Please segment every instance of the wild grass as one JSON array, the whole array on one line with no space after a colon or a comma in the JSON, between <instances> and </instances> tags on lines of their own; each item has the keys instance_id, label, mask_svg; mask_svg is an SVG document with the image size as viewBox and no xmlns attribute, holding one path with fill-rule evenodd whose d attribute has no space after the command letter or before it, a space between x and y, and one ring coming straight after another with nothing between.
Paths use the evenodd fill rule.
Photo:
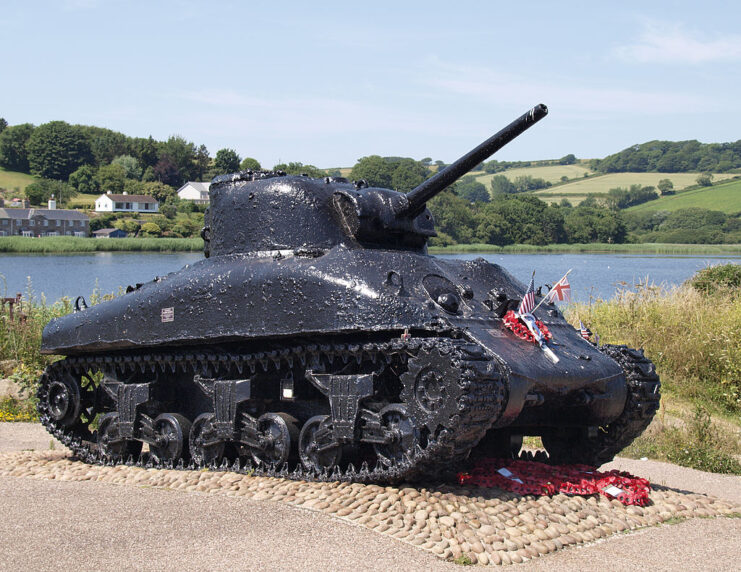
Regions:
<instances>
[{"instance_id":1,"label":"wild grass","mask_svg":"<svg viewBox=\"0 0 741 572\"><path fill-rule=\"evenodd\" d=\"M741 463L739 457L741 446L737 437L738 429L725 427L713 421L708 410L700 405L696 405L691 415L684 418L667 418L663 410L645 432L620 454L633 458L648 457L704 471L741 475Z\"/></svg>"},{"instance_id":2,"label":"wild grass","mask_svg":"<svg viewBox=\"0 0 741 572\"><path fill-rule=\"evenodd\" d=\"M143 251L166 252L199 251L203 249L203 241L199 238L132 238L110 239L67 237L43 237L39 238L14 236L12 237L0 237L0 252L9 253L45 253L106 252L127 251L136 252Z\"/></svg>"},{"instance_id":3,"label":"wild grass","mask_svg":"<svg viewBox=\"0 0 741 572\"><path fill-rule=\"evenodd\" d=\"M701 271L684 285L669 290L644 284L634 289L620 291L613 299L571 305L566 308L566 316L573 323L583 322L600 337L600 343L624 344L642 349L655 364L662 381L662 407L660 413L646 432L621 454L633 457L650 457L701 470L741 475L741 316L741 291L738 265L728 264ZM715 287L708 287L708 282L715 282Z\"/></svg>"},{"instance_id":4,"label":"wild grass","mask_svg":"<svg viewBox=\"0 0 741 572\"><path fill-rule=\"evenodd\" d=\"M7 396L0 399L0 422L31 422L38 421L38 416L33 398L22 399L12 396Z\"/></svg>"},{"instance_id":5,"label":"wild grass","mask_svg":"<svg viewBox=\"0 0 741 572\"><path fill-rule=\"evenodd\" d=\"M717 245L695 244L669 244L655 243L633 244L612 244L600 243L578 244L555 244L543 246L527 245L502 245L480 244L467 244L442 247L430 247L429 252L433 254L478 253L627 253L672 255L677 254L736 254L741 253L741 244L721 244Z\"/></svg>"},{"instance_id":6,"label":"wild grass","mask_svg":"<svg viewBox=\"0 0 741 572\"><path fill-rule=\"evenodd\" d=\"M734 288L719 289L712 294L705 294L687 285L667 290L659 287L644 285L634 290L622 290L611 301L600 300L571 305L567 309L567 316L576 323L581 320L606 343L626 344L632 347L643 348L656 365L665 389L682 398L713 407L729 415L738 415L741 411L741 290Z\"/></svg>"},{"instance_id":7,"label":"wild grass","mask_svg":"<svg viewBox=\"0 0 741 572\"><path fill-rule=\"evenodd\" d=\"M52 304L47 303L45 297L36 298L30 286L20 304L15 304L13 320L6 309L0 312L0 376L5 377L18 384L26 396L35 395L35 385L44 368L49 364L57 360L58 356L40 354L43 329L51 319L65 315L71 312L73 308L71 298L64 297ZM96 289L88 302L92 305L114 298L113 294L102 295L100 290ZM0 274L0 281L4 278Z\"/></svg>"}]
</instances>

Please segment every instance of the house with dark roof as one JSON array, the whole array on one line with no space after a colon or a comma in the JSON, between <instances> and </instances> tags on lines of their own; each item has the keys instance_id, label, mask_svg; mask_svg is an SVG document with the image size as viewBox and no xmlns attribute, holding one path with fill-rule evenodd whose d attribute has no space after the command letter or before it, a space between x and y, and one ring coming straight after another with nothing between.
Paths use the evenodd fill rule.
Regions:
<instances>
[{"instance_id":1,"label":"house with dark roof","mask_svg":"<svg viewBox=\"0 0 741 572\"><path fill-rule=\"evenodd\" d=\"M0 236L31 236L35 237L52 236L68 236L87 237L89 233L89 217L84 213L74 210L56 209L56 202L51 198L47 209L29 208L0 208Z\"/></svg>"},{"instance_id":2,"label":"house with dark roof","mask_svg":"<svg viewBox=\"0 0 741 572\"><path fill-rule=\"evenodd\" d=\"M197 182L189 181L182 186L177 192L179 198L183 200L189 200L196 204L209 204L210 199L209 194L210 182Z\"/></svg>"},{"instance_id":3,"label":"house with dark roof","mask_svg":"<svg viewBox=\"0 0 741 572\"><path fill-rule=\"evenodd\" d=\"M113 194L110 191L96 199L95 206L96 212L125 212L156 213L159 209L158 201L154 197L146 195L130 195L126 192L119 194Z\"/></svg>"},{"instance_id":4,"label":"house with dark roof","mask_svg":"<svg viewBox=\"0 0 741 572\"><path fill-rule=\"evenodd\" d=\"M120 229L114 228L105 228L97 230L92 233L93 237L98 238L123 238L127 237L127 232Z\"/></svg>"}]
</instances>

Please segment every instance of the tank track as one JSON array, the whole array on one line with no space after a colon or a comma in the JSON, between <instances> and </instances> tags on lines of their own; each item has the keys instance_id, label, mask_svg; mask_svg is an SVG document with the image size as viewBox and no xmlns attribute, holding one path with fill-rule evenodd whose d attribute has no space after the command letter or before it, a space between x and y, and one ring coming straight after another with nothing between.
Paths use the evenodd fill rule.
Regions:
<instances>
[{"instance_id":1,"label":"tank track","mask_svg":"<svg viewBox=\"0 0 741 572\"><path fill-rule=\"evenodd\" d=\"M54 380L70 375L76 380L88 372L101 372L112 367L131 372L181 371L207 371L223 371L235 368L239 371L279 371L284 367L291 367L296 360L304 364L319 354L331 361L339 357L343 362L384 359L388 364L396 360L402 363L428 352L437 351L448 359L452 367L459 372L457 406L452 409L446 424L428 437L425 448L417 445L412 453L389 465L378 462L372 469L365 461L357 468L350 464L344 468L337 465L324 471L307 470L299 462L294 468L257 465L235 459L232 464L225 458L221 465L212 464L205 467L214 470L229 470L244 473L311 481L394 482L440 477L447 472L460 469L470 451L499 417L504 408L506 396L506 381L497 363L477 345L464 340L449 338L413 338L377 343L312 345L285 347L267 352L246 353L218 352L168 352L131 355L69 357L49 365L40 379L37 395L40 420L49 432L72 451L77 458L87 463L110 465L124 462L128 465L184 469L205 468L201 465L161 462L145 453L134 459L130 457L125 461L116 461L102 455L97 444L97 434L88 428L89 422L80 420L66 427L54 420L49 409L49 389Z\"/></svg>"},{"instance_id":2,"label":"tank track","mask_svg":"<svg viewBox=\"0 0 741 572\"><path fill-rule=\"evenodd\" d=\"M621 451L641 435L651 422L659 406L661 385L653 363L645 357L642 350L636 350L623 345L606 345L599 346L599 350L619 363L625 373L628 389L628 394L624 411L615 421L600 429L596 438L589 438L583 435L575 436L565 439L552 436L549 440L544 434L543 441L549 456L547 462L555 464L580 463L597 467L612 460ZM545 460L540 457L535 460Z\"/></svg>"}]
</instances>

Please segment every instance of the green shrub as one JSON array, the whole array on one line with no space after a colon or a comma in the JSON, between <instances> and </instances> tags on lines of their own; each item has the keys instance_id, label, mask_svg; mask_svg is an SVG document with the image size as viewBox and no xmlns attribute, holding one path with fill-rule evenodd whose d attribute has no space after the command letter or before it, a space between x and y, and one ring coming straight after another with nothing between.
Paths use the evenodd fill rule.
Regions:
<instances>
[{"instance_id":1,"label":"green shrub","mask_svg":"<svg viewBox=\"0 0 741 572\"><path fill-rule=\"evenodd\" d=\"M688 282L694 289L705 294L712 294L725 291L727 294L730 291L741 289L741 265L729 263L706 268L697 272Z\"/></svg>"}]
</instances>

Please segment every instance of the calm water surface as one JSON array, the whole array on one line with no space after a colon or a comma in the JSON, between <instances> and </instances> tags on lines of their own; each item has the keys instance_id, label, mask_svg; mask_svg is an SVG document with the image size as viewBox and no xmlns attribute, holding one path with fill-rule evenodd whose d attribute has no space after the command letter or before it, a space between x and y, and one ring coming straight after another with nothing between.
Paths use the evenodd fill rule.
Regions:
<instances>
[{"instance_id":1,"label":"calm water surface","mask_svg":"<svg viewBox=\"0 0 741 572\"><path fill-rule=\"evenodd\" d=\"M54 301L63 296L74 297L82 295L88 299L96 287L103 293L117 293L122 286L151 280L156 276L175 271L202 258L200 253L89 253L62 255L0 255L0 295L9 296L19 292L27 292L30 283L35 297L45 296L48 301ZM682 256L615 254L462 254L440 256L446 258L474 259L480 256L504 267L523 282L528 282L531 272L536 270L535 285L556 282L569 268L574 269L569 276L574 299L586 301L591 297L609 298L613 296L617 288L646 282L670 286L680 284L700 269L712 264L733 262L741 264L741 256Z\"/></svg>"}]
</instances>

